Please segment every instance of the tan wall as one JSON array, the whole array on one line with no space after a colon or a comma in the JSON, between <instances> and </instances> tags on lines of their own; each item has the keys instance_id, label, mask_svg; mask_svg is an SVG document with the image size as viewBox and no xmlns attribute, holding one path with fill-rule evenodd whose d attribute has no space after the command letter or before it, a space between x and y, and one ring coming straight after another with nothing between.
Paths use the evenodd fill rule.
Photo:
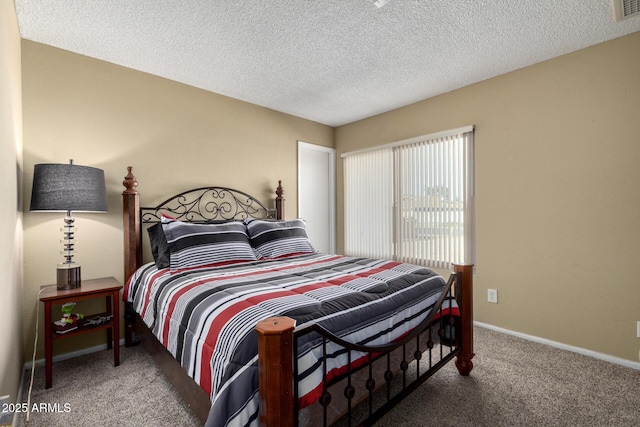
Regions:
<instances>
[{"instance_id":1,"label":"tan wall","mask_svg":"<svg viewBox=\"0 0 640 427\"><path fill-rule=\"evenodd\" d=\"M2 318L0 325L0 396L9 395L13 403L19 401L17 394L21 377L23 361L22 344L23 313L22 304L22 223L20 181L22 173L22 111L21 88L20 39L16 14L13 1L1 1L0 7L0 192L3 201L0 205L0 255L0 311Z\"/></svg>"},{"instance_id":2,"label":"tan wall","mask_svg":"<svg viewBox=\"0 0 640 427\"><path fill-rule=\"evenodd\" d=\"M640 320L640 226L640 166L640 32L628 36L495 78L403 108L336 129L336 149L341 153L471 124L476 124L477 267L475 278L475 319L481 322L638 362L640 339L636 338L636 322ZM343 248L342 162L338 163L338 247ZM487 288L498 289L499 304L487 303Z\"/></svg>"},{"instance_id":3,"label":"tan wall","mask_svg":"<svg viewBox=\"0 0 640 427\"><path fill-rule=\"evenodd\" d=\"M78 230L77 260L81 263L83 278L109 276L123 280L123 252L121 208L122 181L128 165L133 166L138 180L142 203L150 205L161 202L169 195L191 188L211 184L233 187L257 196L271 207L278 179L282 179L287 201L286 217L295 217L297 208L297 140L333 147L333 128L125 68L29 41L22 41L22 53L24 112L24 170L25 208L28 212L34 164L41 162L65 163L71 158L78 164L103 168L106 174L109 214L76 214ZM55 266L59 261L62 215L55 213L24 213L25 325L35 323L35 301L39 286L55 282ZM104 339L99 333L56 342L54 354L102 343ZM33 351L33 332L29 326L25 331L25 352ZM94 306L82 306L77 311L91 312Z\"/></svg>"}]
</instances>

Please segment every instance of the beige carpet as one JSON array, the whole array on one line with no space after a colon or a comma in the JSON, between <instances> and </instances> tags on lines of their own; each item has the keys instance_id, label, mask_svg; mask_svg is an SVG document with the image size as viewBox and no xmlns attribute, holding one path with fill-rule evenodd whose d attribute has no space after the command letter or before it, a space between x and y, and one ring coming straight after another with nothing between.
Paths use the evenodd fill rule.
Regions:
<instances>
[{"instance_id":1,"label":"beige carpet","mask_svg":"<svg viewBox=\"0 0 640 427\"><path fill-rule=\"evenodd\" d=\"M60 409L53 408L53 412L32 412L28 424L25 416L21 416L19 426L55 427L140 426L195 426L199 424L165 378L143 346L127 348L121 345L120 366L113 367L113 350L107 350L55 363L53 367L53 386L49 389L45 389L45 366L36 366L33 389L31 397L31 406L44 403L57 404ZM27 370L23 402L27 401L28 380L31 372ZM68 404L69 411L65 412L64 404Z\"/></svg>"},{"instance_id":2,"label":"beige carpet","mask_svg":"<svg viewBox=\"0 0 640 427\"><path fill-rule=\"evenodd\" d=\"M445 426L587 426L640 426L640 371L481 328L476 327L474 368L469 377L461 377L452 364L444 368L399 405L377 425L381 426L409 426L422 425ZM429 420L422 424L415 424L420 420Z\"/></svg>"},{"instance_id":3,"label":"beige carpet","mask_svg":"<svg viewBox=\"0 0 640 427\"><path fill-rule=\"evenodd\" d=\"M640 426L640 371L476 327L474 369L469 377L460 377L452 364L441 370L379 422L380 426ZM121 349L121 366L113 368L112 351L104 351L54 364L53 388L44 390L44 367L37 367L31 403L59 404L60 412L46 412L32 413L28 425L22 416L19 426L194 426L198 423L155 366L142 346ZM64 412L66 402L70 412Z\"/></svg>"}]
</instances>

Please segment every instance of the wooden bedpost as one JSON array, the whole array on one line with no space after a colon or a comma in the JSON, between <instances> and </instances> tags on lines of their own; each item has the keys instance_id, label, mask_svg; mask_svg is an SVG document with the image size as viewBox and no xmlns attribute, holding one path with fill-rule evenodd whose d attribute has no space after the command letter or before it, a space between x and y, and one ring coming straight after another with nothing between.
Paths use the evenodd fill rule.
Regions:
<instances>
[{"instance_id":1,"label":"wooden bedpost","mask_svg":"<svg viewBox=\"0 0 640 427\"><path fill-rule=\"evenodd\" d=\"M124 178L123 184L125 188L123 192L123 221L124 243L124 279L125 283L141 264L140 221L139 196L136 189L138 183L132 172L132 167L128 166L128 173ZM125 346L129 347L134 345L135 341L133 332L135 315L127 312L125 307Z\"/></svg>"},{"instance_id":2,"label":"wooden bedpost","mask_svg":"<svg viewBox=\"0 0 640 427\"><path fill-rule=\"evenodd\" d=\"M296 321L288 317L274 317L259 322L256 327L258 338L259 394L259 421L261 426L276 427L292 427L294 423L293 369L293 333Z\"/></svg>"},{"instance_id":3,"label":"wooden bedpost","mask_svg":"<svg viewBox=\"0 0 640 427\"><path fill-rule=\"evenodd\" d=\"M128 166L128 173L125 177L123 183L125 189L123 192L123 225L124 237L124 259L125 263L124 272L125 283L141 264L141 249L139 236L140 232L140 220L139 197L138 193L136 189L138 182L132 172L132 167Z\"/></svg>"},{"instance_id":4,"label":"wooden bedpost","mask_svg":"<svg viewBox=\"0 0 640 427\"><path fill-rule=\"evenodd\" d=\"M281 180L278 181L278 186L276 190L276 194L277 196L275 201L276 207L276 219L279 220L283 220L284 218L284 202L285 200L283 196L284 192L283 188L281 184Z\"/></svg>"},{"instance_id":5,"label":"wooden bedpost","mask_svg":"<svg viewBox=\"0 0 640 427\"><path fill-rule=\"evenodd\" d=\"M456 264L453 271L460 274L461 282L456 288L456 297L461 313L460 341L461 351L457 357L455 364L460 374L464 376L468 376L473 368L472 358L474 357L473 346L473 265L460 265Z\"/></svg>"}]
</instances>

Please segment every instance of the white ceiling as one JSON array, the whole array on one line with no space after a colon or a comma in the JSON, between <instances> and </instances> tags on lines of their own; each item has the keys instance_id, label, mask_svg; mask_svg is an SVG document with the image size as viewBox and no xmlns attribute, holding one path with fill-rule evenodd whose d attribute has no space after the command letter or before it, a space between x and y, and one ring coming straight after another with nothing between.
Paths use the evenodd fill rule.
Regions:
<instances>
[{"instance_id":1,"label":"white ceiling","mask_svg":"<svg viewBox=\"0 0 640 427\"><path fill-rule=\"evenodd\" d=\"M477 82L640 30L640 15L615 22L610 0L391 0L379 8L369 0L15 0L21 34L23 38L114 63L332 126L338 126L403 106Z\"/></svg>"}]
</instances>

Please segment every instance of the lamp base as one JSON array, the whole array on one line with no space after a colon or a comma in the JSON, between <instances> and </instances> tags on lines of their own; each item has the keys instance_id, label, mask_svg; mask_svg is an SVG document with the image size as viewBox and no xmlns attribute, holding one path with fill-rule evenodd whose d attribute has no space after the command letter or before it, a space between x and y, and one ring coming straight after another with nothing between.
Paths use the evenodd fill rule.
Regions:
<instances>
[{"instance_id":1,"label":"lamp base","mask_svg":"<svg viewBox=\"0 0 640 427\"><path fill-rule=\"evenodd\" d=\"M81 286L81 272L80 265L75 263L62 263L57 265L57 289L61 290L75 289Z\"/></svg>"}]
</instances>

